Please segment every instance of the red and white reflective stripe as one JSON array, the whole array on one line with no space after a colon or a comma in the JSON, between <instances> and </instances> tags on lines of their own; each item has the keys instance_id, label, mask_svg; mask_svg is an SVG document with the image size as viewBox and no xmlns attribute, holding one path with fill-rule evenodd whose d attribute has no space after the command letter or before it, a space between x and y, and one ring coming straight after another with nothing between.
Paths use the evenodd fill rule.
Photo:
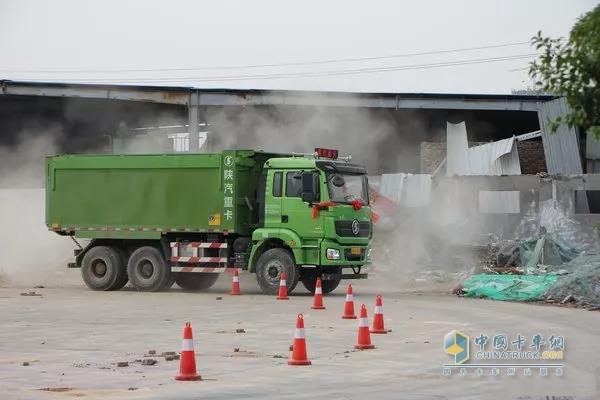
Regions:
<instances>
[{"instance_id":1,"label":"red and white reflective stripe","mask_svg":"<svg viewBox=\"0 0 600 400\"><path fill-rule=\"evenodd\" d=\"M224 267L198 267L188 266L184 267L178 266L172 266L171 269L172 272L181 272L204 273L220 273L224 272L228 269Z\"/></svg>"},{"instance_id":2,"label":"red and white reflective stripe","mask_svg":"<svg viewBox=\"0 0 600 400\"><path fill-rule=\"evenodd\" d=\"M374 310L374 314L383 314L383 307L381 306L375 306Z\"/></svg>"},{"instance_id":3,"label":"red and white reflective stripe","mask_svg":"<svg viewBox=\"0 0 600 400\"><path fill-rule=\"evenodd\" d=\"M223 257L180 257L172 256L170 260L172 262L196 263L225 263L227 262L227 258Z\"/></svg>"},{"instance_id":4,"label":"red and white reflective stripe","mask_svg":"<svg viewBox=\"0 0 600 400\"><path fill-rule=\"evenodd\" d=\"M346 302L353 302L353 294L347 294L346 297Z\"/></svg>"},{"instance_id":5,"label":"red and white reflective stripe","mask_svg":"<svg viewBox=\"0 0 600 400\"><path fill-rule=\"evenodd\" d=\"M359 328L364 327L369 327L368 318L359 318L358 324Z\"/></svg>"},{"instance_id":6,"label":"red and white reflective stripe","mask_svg":"<svg viewBox=\"0 0 600 400\"><path fill-rule=\"evenodd\" d=\"M280 285L278 286L283 287L281 286L286 286L286 280L284 279L280 279Z\"/></svg>"},{"instance_id":7,"label":"red and white reflective stripe","mask_svg":"<svg viewBox=\"0 0 600 400\"><path fill-rule=\"evenodd\" d=\"M316 287L315 290L315 294L322 294L322 288L320 287Z\"/></svg>"},{"instance_id":8,"label":"red and white reflective stripe","mask_svg":"<svg viewBox=\"0 0 600 400\"><path fill-rule=\"evenodd\" d=\"M305 329L303 328L296 328L295 331L294 335L294 339L305 339Z\"/></svg>"},{"instance_id":9,"label":"red and white reflective stripe","mask_svg":"<svg viewBox=\"0 0 600 400\"><path fill-rule=\"evenodd\" d=\"M239 282L239 276L233 276L233 282Z\"/></svg>"},{"instance_id":10,"label":"red and white reflective stripe","mask_svg":"<svg viewBox=\"0 0 600 400\"><path fill-rule=\"evenodd\" d=\"M216 248L220 249L223 248L227 248L227 243L211 242L191 242L187 244L194 248L210 248L214 249Z\"/></svg>"},{"instance_id":11,"label":"red and white reflective stripe","mask_svg":"<svg viewBox=\"0 0 600 400\"><path fill-rule=\"evenodd\" d=\"M182 245L184 246L188 246L194 248L204 248L221 249L226 248L228 247L227 243L215 242L190 242L186 243L176 242L170 242L170 247L174 248L178 247Z\"/></svg>"},{"instance_id":12,"label":"red and white reflective stripe","mask_svg":"<svg viewBox=\"0 0 600 400\"><path fill-rule=\"evenodd\" d=\"M192 351L194 350L193 341L192 339L183 339L181 352L182 351Z\"/></svg>"}]
</instances>

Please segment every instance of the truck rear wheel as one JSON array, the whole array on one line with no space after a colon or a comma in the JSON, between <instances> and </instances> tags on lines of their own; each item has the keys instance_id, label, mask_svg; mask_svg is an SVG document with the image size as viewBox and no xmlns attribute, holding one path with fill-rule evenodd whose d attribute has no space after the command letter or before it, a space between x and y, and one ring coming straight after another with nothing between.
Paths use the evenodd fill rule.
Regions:
<instances>
[{"instance_id":1,"label":"truck rear wheel","mask_svg":"<svg viewBox=\"0 0 600 400\"><path fill-rule=\"evenodd\" d=\"M123 272L122 276L115 286L112 290L118 290L122 288L127 284L129 280L127 274L127 256L125 252L121 249L120 248L116 248L114 249L118 252L120 259L120 264L121 269Z\"/></svg>"},{"instance_id":2,"label":"truck rear wheel","mask_svg":"<svg viewBox=\"0 0 600 400\"><path fill-rule=\"evenodd\" d=\"M180 286L183 290L192 291L205 290L211 287L215 284L218 279L219 275L218 273L179 273L175 280L178 286Z\"/></svg>"},{"instance_id":3,"label":"truck rear wheel","mask_svg":"<svg viewBox=\"0 0 600 400\"><path fill-rule=\"evenodd\" d=\"M281 272L285 272L287 276L286 281L286 285L288 289L288 293L292 292L298 283L299 275L296 265L289 251L281 248L272 248L261 254L257 261L256 271L257 281L263 293L273 295L278 293L280 276Z\"/></svg>"},{"instance_id":4,"label":"truck rear wheel","mask_svg":"<svg viewBox=\"0 0 600 400\"><path fill-rule=\"evenodd\" d=\"M82 277L86 285L91 289L104 291L120 289L127 281L127 276L120 253L116 249L106 246L96 246L87 251L82 260L82 265L81 269Z\"/></svg>"},{"instance_id":5,"label":"truck rear wheel","mask_svg":"<svg viewBox=\"0 0 600 400\"><path fill-rule=\"evenodd\" d=\"M131 283L137 290L144 291L158 291L167 288L172 281L170 268L162 254L157 248L149 246L145 246L139 248L132 253L129 259L127 267L127 274Z\"/></svg>"}]
</instances>

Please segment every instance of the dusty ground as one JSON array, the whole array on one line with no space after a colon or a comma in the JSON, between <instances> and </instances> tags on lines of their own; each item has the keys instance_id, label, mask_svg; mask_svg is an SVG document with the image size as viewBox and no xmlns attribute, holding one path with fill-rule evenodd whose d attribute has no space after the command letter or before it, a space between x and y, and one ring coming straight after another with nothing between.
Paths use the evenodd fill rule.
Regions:
<instances>
[{"instance_id":1,"label":"dusty ground","mask_svg":"<svg viewBox=\"0 0 600 400\"><path fill-rule=\"evenodd\" d=\"M421 293L414 290L396 289L381 277L354 283L357 303L366 302L371 313L374 294L381 292L384 297L385 323L393 331L386 335L371 335L377 350L353 351L356 334L356 321L340 319L344 298L343 287L325 299L327 311L310 310L311 297L299 293L286 302L259 294L253 276L242 275L243 296L234 297L227 295L228 283L224 278L212 291L204 293L184 293L176 289L163 293L139 293L129 289L104 293L90 291L78 282L77 271L68 271L68 283L56 288L0 288L0 399L109 398L113 399L279 398L370 398L411 399L440 398L514 398L526 396L538 398L548 395L575 395L579 398L593 398L598 389L598 333L600 329L600 314L583 310L459 298L443 293ZM450 329L458 329L470 335L506 333L512 336L557 333L565 336L566 367L564 377L497 376L459 376L456 370L451 378L442 375L442 364L453 361L442 349L442 338ZM179 351L184 321L191 321L194 331L198 370L205 380L201 382L176 382L173 378L178 369L178 361L166 361L158 356L156 366L143 366L136 362L149 351ZM286 364L297 312L305 313L309 356L314 363L309 367L291 367ZM26 297L19 294L32 289L43 295ZM117 361L129 361L129 367L116 368ZM234 333L239 328L246 333Z\"/></svg>"}]
</instances>

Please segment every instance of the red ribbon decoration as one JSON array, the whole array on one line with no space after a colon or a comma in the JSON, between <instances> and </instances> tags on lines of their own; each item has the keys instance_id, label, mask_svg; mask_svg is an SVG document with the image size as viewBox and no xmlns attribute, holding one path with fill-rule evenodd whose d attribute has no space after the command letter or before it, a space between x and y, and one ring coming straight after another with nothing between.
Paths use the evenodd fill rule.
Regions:
<instances>
[{"instance_id":1,"label":"red ribbon decoration","mask_svg":"<svg viewBox=\"0 0 600 400\"><path fill-rule=\"evenodd\" d=\"M337 203L330 201L325 201L321 202L312 204L312 210L311 215L312 219L316 219L319 215L319 211L337 205ZM356 211L360 210L365 204L359 199L355 199L351 201L352 208ZM376 216L375 219L378 219L378 216Z\"/></svg>"},{"instance_id":2,"label":"red ribbon decoration","mask_svg":"<svg viewBox=\"0 0 600 400\"><path fill-rule=\"evenodd\" d=\"M321 202L313 204L312 209L311 215L312 219L316 219L319 215L319 211L322 209L326 209L329 207L334 206L337 204L332 201L323 201L325 202Z\"/></svg>"},{"instance_id":3,"label":"red ribbon decoration","mask_svg":"<svg viewBox=\"0 0 600 400\"><path fill-rule=\"evenodd\" d=\"M354 210L356 211L360 210L363 206L363 202L359 199L355 199L351 201L351 205L352 204Z\"/></svg>"}]
</instances>

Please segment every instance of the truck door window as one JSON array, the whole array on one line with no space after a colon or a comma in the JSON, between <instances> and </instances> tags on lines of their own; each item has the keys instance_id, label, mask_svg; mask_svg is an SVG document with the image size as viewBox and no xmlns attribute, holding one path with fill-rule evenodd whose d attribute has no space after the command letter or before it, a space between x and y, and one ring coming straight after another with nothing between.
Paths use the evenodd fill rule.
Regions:
<instances>
[{"instance_id":1,"label":"truck door window","mask_svg":"<svg viewBox=\"0 0 600 400\"><path fill-rule=\"evenodd\" d=\"M273 196L276 197L281 197L282 193L282 172L276 172L274 173L273 184Z\"/></svg>"},{"instance_id":2,"label":"truck door window","mask_svg":"<svg viewBox=\"0 0 600 400\"><path fill-rule=\"evenodd\" d=\"M302 171L291 171L286 173L286 188L285 193L286 197L295 197L302 198ZM318 198L320 194L319 176L319 172L313 172L313 179L315 179L315 184L317 191Z\"/></svg>"},{"instance_id":3,"label":"truck door window","mask_svg":"<svg viewBox=\"0 0 600 400\"><path fill-rule=\"evenodd\" d=\"M287 172L286 177L286 197L301 197L302 188L302 184L301 175L299 171L290 171L292 172Z\"/></svg>"}]
</instances>

